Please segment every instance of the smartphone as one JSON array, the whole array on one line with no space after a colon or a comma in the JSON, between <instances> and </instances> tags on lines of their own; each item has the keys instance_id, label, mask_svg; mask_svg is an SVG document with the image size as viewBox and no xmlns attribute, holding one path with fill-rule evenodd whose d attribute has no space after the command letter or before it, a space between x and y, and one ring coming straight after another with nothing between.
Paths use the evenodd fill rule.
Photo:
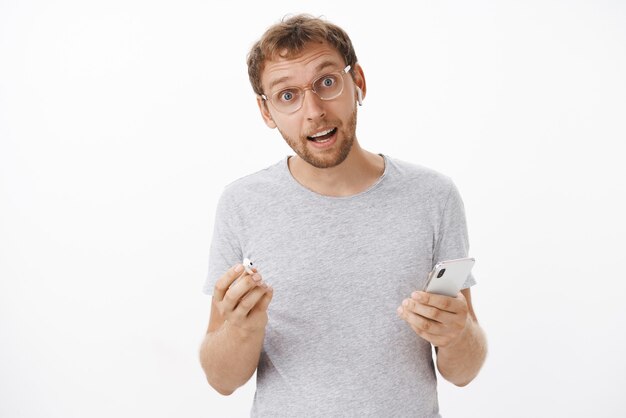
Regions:
<instances>
[{"instance_id":1,"label":"smartphone","mask_svg":"<svg viewBox=\"0 0 626 418\"><path fill-rule=\"evenodd\" d=\"M430 273L426 284L423 291L452 297L456 297L470 273L475 262L475 258L463 258L438 262Z\"/></svg>"}]
</instances>

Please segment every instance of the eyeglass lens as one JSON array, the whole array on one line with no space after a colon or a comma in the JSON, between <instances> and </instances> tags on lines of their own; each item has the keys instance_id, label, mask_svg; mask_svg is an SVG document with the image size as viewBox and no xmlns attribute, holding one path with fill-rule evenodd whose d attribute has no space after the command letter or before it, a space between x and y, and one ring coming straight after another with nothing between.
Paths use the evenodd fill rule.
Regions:
<instances>
[{"instance_id":1,"label":"eyeglass lens","mask_svg":"<svg viewBox=\"0 0 626 418\"><path fill-rule=\"evenodd\" d=\"M335 98L341 94L343 86L343 79L340 73L331 73L318 78L312 83L311 88L322 100L330 100ZM300 108L302 104L305 92L303 89L296 87L291 87L278 91L272 95L272 102L277 109L284 112L292 112Z\"/></svg>"}]
</instances>

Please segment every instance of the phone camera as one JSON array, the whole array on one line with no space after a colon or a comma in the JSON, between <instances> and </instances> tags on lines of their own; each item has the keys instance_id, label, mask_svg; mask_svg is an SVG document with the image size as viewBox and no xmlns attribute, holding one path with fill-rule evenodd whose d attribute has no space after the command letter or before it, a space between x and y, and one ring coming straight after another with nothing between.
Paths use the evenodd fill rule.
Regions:
<instances>
[{"instance_id":1,"label":"phone camera","mask_svg":"<svg viewBox=\"0 0 626 418\"><path fill-rule=\"evenodd\" d=\"M446 269L442 269L437 276L437 278L441 278L443 275Z\"/></svg>"}]
</instances>

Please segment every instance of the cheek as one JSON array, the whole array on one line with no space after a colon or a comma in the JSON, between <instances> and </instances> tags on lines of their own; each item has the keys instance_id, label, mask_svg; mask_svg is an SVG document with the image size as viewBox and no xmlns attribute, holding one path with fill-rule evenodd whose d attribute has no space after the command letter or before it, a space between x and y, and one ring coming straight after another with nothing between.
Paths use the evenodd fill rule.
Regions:
<instances>
[{"instance_id":1,"label":"cheek","mask_svg":"<svg viewBox=\"0 0 626 418\"><path fill-rule=\"evenodd\" d=\"M346 94L344 98L342 95L342 100L337 104L341 106L337 111L342 113L337 113L338 115L340 114L343 119L350 117L355 110L356 102L351 94Z\"/></svg>"},{"instance_id":2,"label":"cheek","mask_svg":"<svg viewBox=\"0 0 626 418\"><path fill-rule=\"evenodd\" d=\"M293 118L291 119L281 118L274 121L274 122L280 131L285 135L291 138L299 138L302 133L300 126L300 121Z\"/></svg>"}]
</instances>

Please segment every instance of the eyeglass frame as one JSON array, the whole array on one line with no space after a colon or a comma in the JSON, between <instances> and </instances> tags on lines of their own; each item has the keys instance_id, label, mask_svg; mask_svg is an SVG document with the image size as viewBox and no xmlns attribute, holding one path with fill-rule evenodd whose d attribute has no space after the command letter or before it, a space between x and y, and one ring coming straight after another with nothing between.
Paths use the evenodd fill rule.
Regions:
<instances>
[{"instance_id":1,"label":"eyeglass frame","mask_svg":"<svg viewBox=\"0 0 626 418\"><path fill-rule=\"evenodd\" d=\"M316 94L320 99L320 100L327 101L333 100L340 96L343 92L344 85L343 76L349 73L352 67L351 65L347 65L344 69L341 70L323 74L321 76L317 77L309 83L303 87L293 86L282 88L269 96L273 96L278 93L285 90L293 89L297 89L302 91L302 99L300 104L298 108L290 112L285 112L280 110L275 106L270 98L264 94L260 94L260 96L263 101L271 103L275 110L281 113L286 114L292 114L298 111L302 108L304 101L305 92L309 90ZM339 74L342 79L342 87L340 92L335 96L329 99L324 99L314 90L313 85L319 80L327 76L333 74Z\"/></svg>"}]
</instances>

